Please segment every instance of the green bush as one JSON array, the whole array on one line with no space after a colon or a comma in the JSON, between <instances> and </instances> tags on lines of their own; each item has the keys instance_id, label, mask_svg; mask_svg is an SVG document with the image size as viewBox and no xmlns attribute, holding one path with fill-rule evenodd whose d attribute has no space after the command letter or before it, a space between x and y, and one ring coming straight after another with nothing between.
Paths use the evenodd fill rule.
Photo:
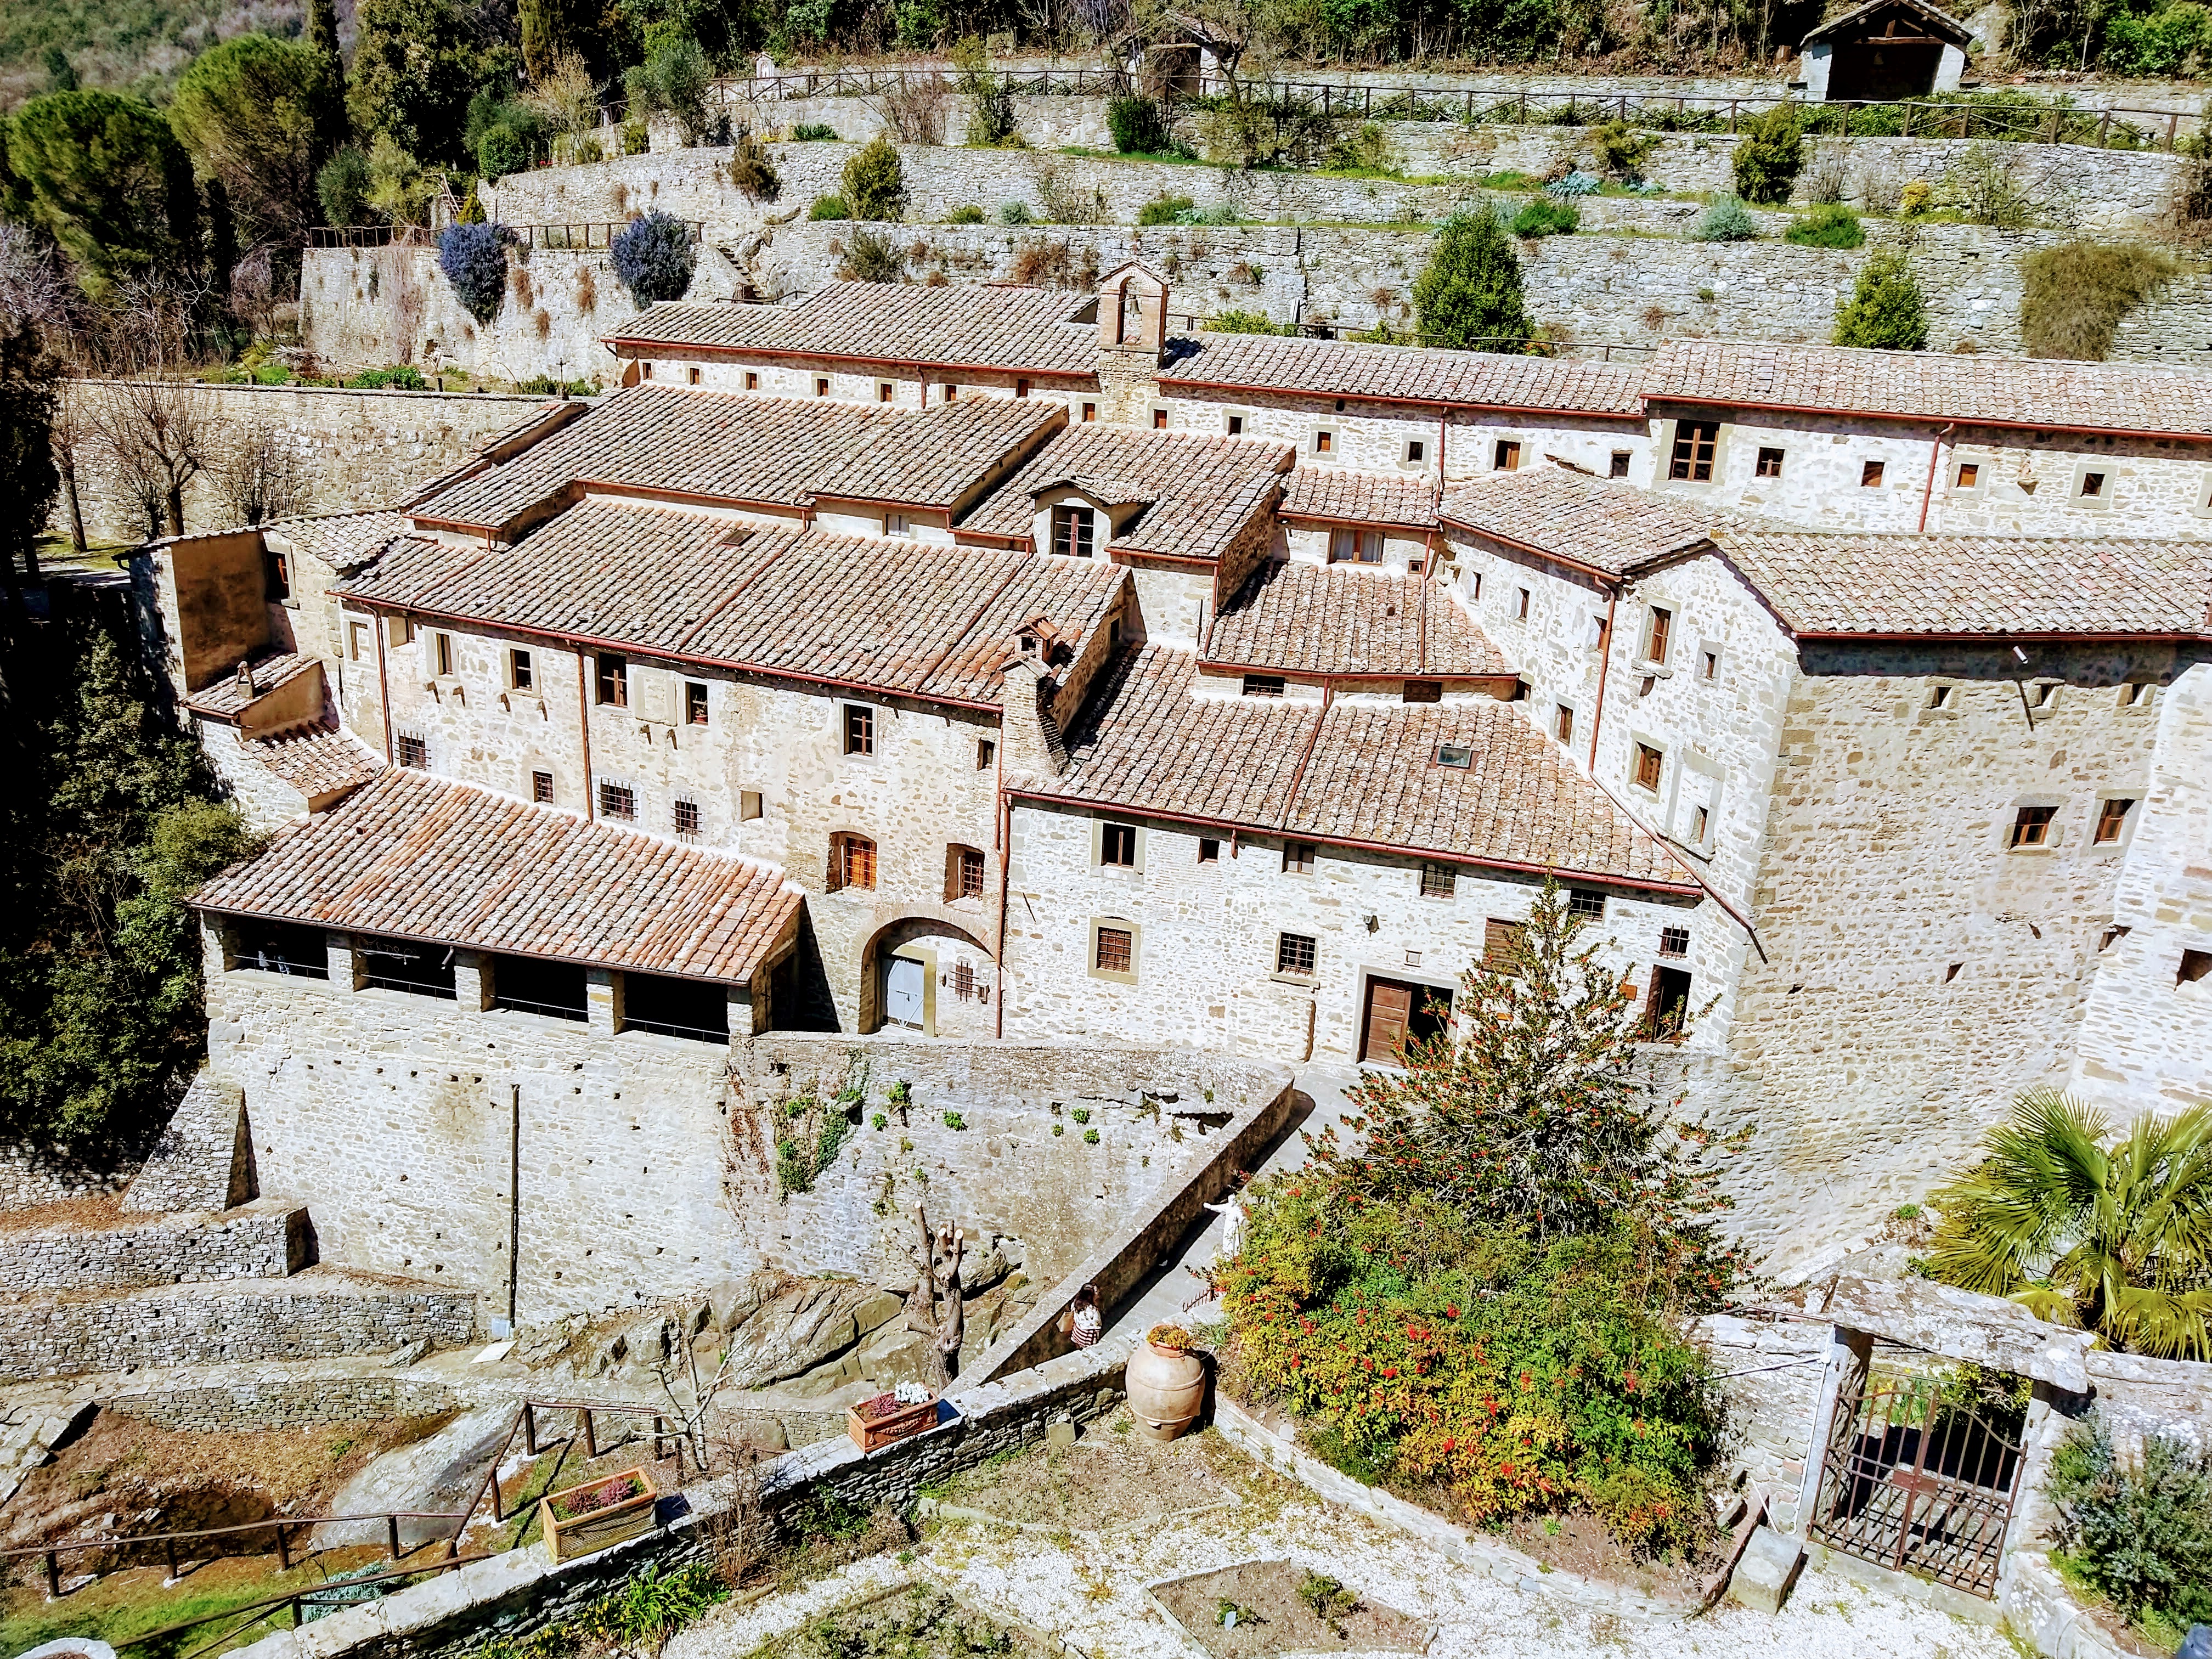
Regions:
<instances>
[{"instance_id":1,"label":"green bush","mask_svg":"<svg viewBox=\"0 0 2212 1659\"><path fill-rule=\"evenodd\" d=\"M1655 134L1633 131L1623 120L1613 119L1591 134L1591 144L1602 173L1627 183L1641 181L1643 164L1659 140Z\"/></svg>"},{"instance_id":2,"label":"green bush","mask_svg":"<svg viewBox=\"0 0 2212 1659\"><path fill-rule=\"evenodd\" d=\"M859 229L848 240L845 258L838 274L845 280L879 283L895 283L905 280L905 255L890 234Z\"/></svg>"},{"instance_id":3,"label":"green bush","mask_svg":"<svg viewBox=\"0 0 2212 1659\"><path fill-rule=\"evenodd\" d=\"M1572 234L1579 228L1579 212L1571 203L1540 198L1528 204L1516 215L1510 227L1515 235L1531 239L1553 234Z\"/></svg>"},{"instance_id":4,"label":"green bush","mask_svg":"<svg viewBox=\"0 0 2212 1659\"><path fill-rule=\"evenodd\" d=\"M1723 194L1714 197L1704 214L1687 234L1689 240L1703 242L1726 241L1731 242L1754 240L1759 236L1758 225L1740 199L1734 196Z\"/></svg>"},{"instance_id":5,"label":"green bush","mask_svg":"<svg viewBox=\"0 0 2212 1659\"><path fill-rule=\"evenodd\" d=\"M428 389L428 384L417 368L410 364L402 364L363 372L345 380L348 386L362 389L385 389L422 391Z\"/></svg>"},{"instance_id":6,"label":"green bush","mask_svg":"<svg viewBox=\"0 0 2212 1659\"><path fill-rule=\"evenodd\" d=\"M1170 142L1170 126L1164 112L1158 101L1140 95L1113 99L1108 106L1107 122L1115 149L1121 153L1157 154L1167 149Z\"/></svg>"},{"instance_id":7,"label":"green bush","mask_svg":"<svg viewBox=\"0 0 2212 1659\"><path fill-rule=\"evenodd\" d=\"M770 202L780 197L781 180L769 149L748 130L738 133L726 172L733 185L752 203Z\"/></svg>"},{"instance_id":8,"label":"green bush","mask_svg":"<svg viewBox=\"0 0 2212 1659\"><path fill-rule=\"evenodd\" d=\"M1863 228L1856 212L1840 204L1825 204L1795 219L1784 233L1784 240L1795 245L1826 248L1846 249L1862 246L1866 240Z\"/></svg>"},{"instance_id":9,"label":"green bush","mask_svg":"<svg viewBox=\"0 0 2212 1659\"><path fill-rule=\"evenodd\" d=\"M2175 273L2175 262L2162 252L2136 245L2105 245L2079 240L2033 252L2022 262L2021 332L2028 356L2103 361L2108 355L2120 320Z\"/></svg>"},{"instance_id":10,"label":"green bush","mask_svg":"<svg viewBox=\"0 0 2212 1659\"><path fill-rule=\"evenodd\" d=\"M527 142L510 126L501 125L490 127L478 141L476 152L480 175L487 181L495 182L509 174L525 170L530 165L531 155Z\"/></svg>"},{"instance_id":11,"label":"green bush","mask_svg":"<svg viewBox=\"0 0 2212 1659\"><path fill-rule=\"evenodd\" d=\"M1922 291L1904 256L1894 253L1879 253L1869 258L1861 271L1851 299L1838 308L1832 343L1839 346L1913 350L1924 349L1928 337L1926 307Z\"/></svg>"},{"instance_id":12,"label":"green bush","mask_svg":"<svg viewBox=\"0 0 2212 1659\"><path fill-rule=\"evenodd\" d=\"M902 164L896 149L881 136L864 146L847 161L842 175L842 196L854 217L873 221L896 221L902 216L907 200Z\"/></svg>"},{"instance_id":13,"label":"green bush","mask_svg":"<svg viewBox=\"0 0 2212 1659\"><path fill-rule=\"evenodd\" d=\"M2140 1462L2130 1462L2118 1455L2101 1413L2094 1412L2071 1431L2054 1453L2046 1489L2061 1517L2053 1534L2070 1566L2148 1634L2173 1643L2192 1623L2212 1622L2212 1448L2199 1451L2178 1437L2146 1435Z\"/></svg>"},{"instance_id":14,"label":"green bush","mask_svg":"<svg viewBox=\"0 0 2212 1659\"><path fill-rule=\"evenodd\" d=\"M2106 14L2099 63L2103 69L2121 75L2161 77L2202 73L2208 52L2212 50L2212 14L2193 0L2183 0L2141 15L2120 9Z\"/></svg>"},{"instance_id":15,"label":"green bush","mask_svg":"<svg viewBox=\"0 0 2212 1659\"><path fill-rule=\"evenodd\" d=\"M1026 203L1019 200L1008 200L1000 204L998 216L1002 224L1012 227L1029 226L1036 222L1032 210Z\"/></svg>"},{"instance_id":16,"label":"green bush","mask_svg":"<svg viewBox=\"0 0 2212 1659\"><path fill-rule=\"evenodd\" d=\"M1737 192L1745 201L1760 204L1779 204L1786 200L1804 161L1804 145L1797 112L1787 105L1778 105L1743 124L1742 136L1731 157Z\"/></svg>"},{"instance_id":17,"label":"green bush","mask_svg":"<svg viewBox=\"0 0 2212 1659\"><path fill-rule=\"evenodd\" d=\"M1195 204L1191 197L1164 195L1141 205L1135 223L1140 227L1158 226L1179 222L1180 215L1194 210Z\"/></svg>"},{"instance_id":18,"label":"green bush","mask_svg":"<svg viewBox=\"0 0 2212 1659\"><path fill-rule=\"evenodd\" d=\"M1296 333L1296 326L1290 325L1277 325L1262 312L1243 309L1233 309L1216 314L1203 325L1203 331L1227 334L1291 336Z\"/></svg>"},{"instance_id":19,"label":"green bush","mask_svg":"<svg viewBox=\"0 0 2212 1659\"><path fill-rule=\"evenodd\" d=\"M358 148L349 146L336 152L316 175L317 195L327 224L337 227L348 227L363 223L372 178L367 157Z\"/></svg>"},{"instance_id":20,"label":"green bush","mask_svg":"<svg viewBox=\"0 0 2212 1659\"><path fill-rule=\"evenodd\" d=\"M800 123L792 125L787 137L793 142L837 142L839 137L834 128L824 123Z\"/></svg>"},{"instance_id":21,"label":"green bush","mask_svg":"<svg viewBox=\"0 0 2212 1659\"><path fill-rule=\"evenodd\" d=\"M844 221L851 217L846 201L842 196L832 195L817 198L809 210L808 218L811 222Z\"/></svg>"},{"instance_id":22,"label":"green bush","mask_svg":"<svg viewBox=\"0 0 2212 1659\"><path fill-rule=\"evenodd\" d=\"M1443 227L1430 259L1413 287L1421 335L1428 344L1458 349L1510 349L1533 337L1535 331L1524 309L1522 274L1511 242L1492 213L1481 211L1454 215Z\"/></svg>"},{"instance_id":23,"label":"green bush","mask_svg":"<svg viewBox=\"0 0 2212 1659\"><path fill-rule=\"evenodd\" d=\"M970 204L956 206L948 212L945 223L959 225L981 224L986 222L987 215L980 205Z\"/></svg>"}]
</instances>

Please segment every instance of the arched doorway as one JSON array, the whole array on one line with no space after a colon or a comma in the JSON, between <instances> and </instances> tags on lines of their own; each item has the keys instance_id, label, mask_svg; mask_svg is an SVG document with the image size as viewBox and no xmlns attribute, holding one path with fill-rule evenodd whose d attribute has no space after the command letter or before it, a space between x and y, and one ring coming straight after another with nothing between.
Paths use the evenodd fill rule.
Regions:
<instances>
[{"instance_id":1,"label":"arched doorway","mask_svg":"<svg viewBox=\"0 0 2212 1659\"><path fill-rule=\"evenodd\" d=\"M878 931L864 949L860 1030L906 1029L919 1035L974 1039L993 1036L1000 975L990 951L973 933L941 917L915 915L893 921Z\"/></svg>"}]
</instances>

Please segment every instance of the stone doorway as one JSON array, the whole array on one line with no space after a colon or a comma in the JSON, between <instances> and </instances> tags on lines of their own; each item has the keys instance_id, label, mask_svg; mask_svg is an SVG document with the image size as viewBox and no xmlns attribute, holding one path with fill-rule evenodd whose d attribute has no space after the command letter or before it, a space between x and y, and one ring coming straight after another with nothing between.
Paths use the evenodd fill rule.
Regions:
<instances>
[{"instance_id":1,"label":"stone doorway","mask_svg":"<svg viewBox=\"0 0 2212 1659\"><path fill-rule=\"evenodd\" d=\"M1360 1062L1403 1066L1407 1044L1435 1036L1449 1022L1452 993L1435 986L1372 976L1366 982L1358 1059Z\"/></svg>"}]
</instances>

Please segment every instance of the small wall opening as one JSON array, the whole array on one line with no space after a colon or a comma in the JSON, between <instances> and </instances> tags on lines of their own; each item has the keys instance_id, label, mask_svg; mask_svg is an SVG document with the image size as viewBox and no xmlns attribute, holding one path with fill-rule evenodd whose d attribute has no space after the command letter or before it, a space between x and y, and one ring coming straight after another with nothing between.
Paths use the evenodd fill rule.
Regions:
<instances>
[{"instance_id":1,"label":"small wall opening","mask_svg":"<svg viewBox=\"0 0 2212 1659\"><path fill-rule=\"evenodd\" d=\"M281 921L242 920L234 924L236 945L234 968L251 969L319 980L329 978L327 937L323 929Z\"/></svg>"},{"instance_id":2,"label":"small wall opening","mask_svg":"<svg viewBox=\"0 0 2212 1659\"><path fill-rule=\"evenodd\" d=\"M447 1000L455 1000L454 951L451 947L381 938L365 938L359 941L366 986Z\"/></svg>"},{"instance_id":3,"label":"small wall opening","mask_svg":"<svg viewBox=\"0 0 2212 1659\"><path fill-rule=\"evenodd\" d=\"M585 970L580 965L502 955L493 958L494 1007L583 1022L588 1019Z\"/></svg>"},{"instance_id":4,"label":"small wall opening","mask_svg":"<svg viewBox=\"0 0 2212 1659\"><path fill-rule=\"evenodd\" d=\"M727 989L720 983L631 972L623 975L623 1027L693 1040L726 1044L729 1038Z\"/></svg>"}]
</instances>

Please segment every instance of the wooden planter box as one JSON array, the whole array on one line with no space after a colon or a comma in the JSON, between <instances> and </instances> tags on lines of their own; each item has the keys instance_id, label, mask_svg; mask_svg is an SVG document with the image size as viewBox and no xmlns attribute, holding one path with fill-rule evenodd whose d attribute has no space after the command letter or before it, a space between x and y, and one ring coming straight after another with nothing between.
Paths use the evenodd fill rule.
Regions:
<instances>
[{"instance_id":1,"label":"wooden planter box","mask_svg":"<svg viewBox=\"0 0 2212 1659\"><path fill-rule=\"evenodd\" d=\"M644 1468L636 1468L548 1494L541 1501L541 1528L551 1559L556 1564L597 1551L642 1534L654 1523L657 1495L650 1474ZM616 1480L634 1480L641 1489L639 1495L565 1519L558 1513L557 1504Z\"/></svg>"},{"instance_id":2,"label":"wooden planter box","mask_svg":"<svg viewBox=\"0 0 2212 1659\"><path fill-rule=\"evenodd\" d=\"M848 1435L864 1453L928 1429L937 1422L937 1397L909 1406L896 1405L895 1394L884 1394L848 1407ZM877 1415L869 1415L869 1407L880 1408L888 1403L890 1408Z\"/></svg>"}]
</instances>

